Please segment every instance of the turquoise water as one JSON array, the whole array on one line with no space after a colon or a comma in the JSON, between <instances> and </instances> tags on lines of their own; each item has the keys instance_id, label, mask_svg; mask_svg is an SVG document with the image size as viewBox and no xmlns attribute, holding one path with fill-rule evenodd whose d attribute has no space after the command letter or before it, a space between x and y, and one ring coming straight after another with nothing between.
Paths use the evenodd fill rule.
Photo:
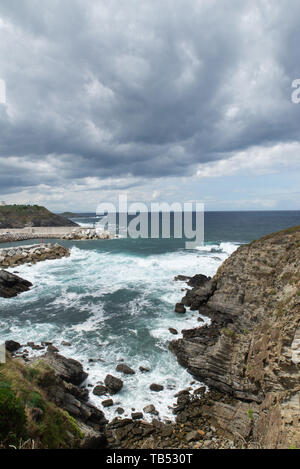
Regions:
<instances>
[{"instance_id":1,"label":"turquoise water","mask_svg":"<svg viewBox=\"0 0 300 469\"><path fill-rule=\"evenodd\" d=\"M206 221L206 244L193 250L184 249L184 240L144 240L118 239L107 241L59 242L71 248L70 258L40 263L31 267L25 265L11 270L19 272L20 276L31 281L34 285L31 291L11 300L0 299L0 340L14 339L24 344L28 341L52 341L59 349L62 354L80 360L89 373L88 383L93 384L103 381L108 372L125 380L123 390L113 398L117 406L105 411L108 417L115 416L115 407L122 406L126 411L126 415L130 415L132 407L139 412L147 404L154 403L162 418L173 418L170 406L177 391L187 387L193 378L177 364L175 357L168 350L168 343L174 338L168 330L170 326L180 331L197 325L198 312L189 312L184 316L174 313L174 305L184 294L185 284L173 280L177 274L194 275L198 273L213 275L224 260L241 244L273 231L300 223L300 212L282 212L255 213L247 214L213 214ZM123 377L114 370L121 359L138 372L133 376ZM164 384L165 390L160 393L154 393L149 390L150 383ZM91 394L91 401L100 407L102 399ZM150 368L150 373L141 374L138 370L140 365ZM60 346L62 341L71 342L71 347ZM90 364L89 359L100 360ZM80 222L88 223L88 218Z\"/></svg>"}]
</instances>

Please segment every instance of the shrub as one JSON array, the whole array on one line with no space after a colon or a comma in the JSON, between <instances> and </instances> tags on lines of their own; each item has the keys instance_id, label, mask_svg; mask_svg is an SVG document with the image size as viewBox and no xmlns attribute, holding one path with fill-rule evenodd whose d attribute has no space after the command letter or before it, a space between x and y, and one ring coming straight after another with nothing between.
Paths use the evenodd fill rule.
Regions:
<instances>
[{"instance_id":1,"label":"shrub","mask_svg":"<svg viewBox=\"0 0 300 469\"><path fill-rule=\"evenodd\" d=\"M248 409L247 413L248 417L252 423L254 420L253 411L252 409Z\"/></svg>"},{"instance_id":2,"label":"shrub","mask_svg":"<svg viewBox=\"0 0 300 469\"><path fill-rule=\"evenodd\" d=\"M45 406L45 404L40 394L39 393L34 391L29 396L27 401L27 405L30 407L41 408L39 409L44 410Z\"/></svg>"},{"instance_id":3,"label":"shrub","mask_svg":"<svg viewBox=\"0 0 300 469\"><path fill-rule=\"evenodd\" d=\"M26 418L24 406L20 400L12 390L8 383L0 381L0 440L5 443L12 444L16 443L19 438L26 437Z\"/></svg>"}]
</instances>

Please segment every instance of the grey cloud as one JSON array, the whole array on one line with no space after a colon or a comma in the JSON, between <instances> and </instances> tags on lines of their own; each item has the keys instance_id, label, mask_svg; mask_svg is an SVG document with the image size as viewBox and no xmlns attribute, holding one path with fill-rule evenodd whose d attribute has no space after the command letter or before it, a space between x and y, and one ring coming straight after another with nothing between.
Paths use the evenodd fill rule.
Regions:
<instances>
[{"instance_id":1,"label":"grey cloud","mask_svg":"<svg viewBox=\"0 0 300 469\"><path fill-rule=\"evenodd\" d=\"M299 107L290 104L290 82L299 75L296 60L300 34L297 23L300 7L296 0L291 0L287 9L284 2L260 0L245 2L234 0L140 1L43 0L11 0L0 4L0 49L1 63L0 74L7 82L8 107L0 106L0 156L7 164L1 167L0 183L4 191L41 184L64 185L64 181L77 180L91 176L100 178L125 177L154 178L192 174L197 164L230 157L235 152L253 146L299 139ZM48 161L52 171L22 171L8 161L14 156L30 161ZM231 107L237 108L236 114L227 117Z\"/></svg>"}]
</instances>

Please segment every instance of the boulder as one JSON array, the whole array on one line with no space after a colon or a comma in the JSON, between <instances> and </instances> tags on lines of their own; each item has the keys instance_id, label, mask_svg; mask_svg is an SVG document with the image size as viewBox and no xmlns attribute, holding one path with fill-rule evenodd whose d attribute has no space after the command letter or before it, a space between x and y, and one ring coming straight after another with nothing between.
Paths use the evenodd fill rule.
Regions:
<instances>
[{"instance_id":1,"label":"boulder","mask_svg":"<svg viewBox=\"0 0 300 469\"><path fill-rule=\"evenodd\" d=\"M164 388L164 386L157 384L154 383L150 385L150 390L157 392L159 392L163 390Z\"/></svg>"},{"instance_id":2,"label":"boulder","mask_svg":"<svg viewBox=\"0 0 300 469\"><path fill-rule=\"evenodd\" d=\"M139 369L142 373L150 372L150 369L142 366L140 366Z\"/></svg>"},{"instance_id":3,"label":"boulder","mask_svg":"<svg viewBox=\"0 0 300 469\"><path fill-rule=\"evenodd\" d=\"M169 328L169 332L174 335L178 335L178 331L177 330L173 328Z\"/></svg>"},{"instance_id":4,"label":"boulder","mask_svg":"<svg viewBox=\"0 0 300 469\"><path fill-rule=\"evenodd\" d=\"M93 390L93 394L97 396L101 396L107 394L108 392L107 388L105 386L101 385L97 385Z\"/></svg>"},{"instance_id":5,"label":"boulder","mask_svg":"<svg viewBox=\"0 0 300 469\"><path fill-rule=\"evenodd\" d=\"M189 279L188 284L192 288L205 285L211 278L201 274L198 274Z\"/></svg>"},{"instance_id":6,"label":"boulder","mask_svg":"<svg viewBox=\"0 0 300 469\"><path fill-rule=\"evenodd\" d=\"M10 340L5 342L5 346L7 351L13 353L20 349L21 347L21 345L17 342Z\"/></svg>"},{"instance_id":7,"label":"boulder","mask_svg":"<svg viewBox=\"0 0 300 469\"><path fill-rule=\"evenodd\" d=\"M121 372L128 375L132 375L135 374L135 371L125 364L122 363L122 364L117 365L116 370L116 371Z\"/></svg>"},{"instance_id":8,"label":"boulder","mask_svg":"<svg viewBox=\"0 0 300 469\"><path fill-rule=\"evenodd\" d=\"M143 418L143 413L139 412L136 412L131 414L132 420L139 420Z\"/></svg>"},{"instance_id":9,"label":"boulder","mask_svg":"<svg viewBox=\"0 0 300 469\"><path fill-rule=\"evenodd\" d=\"M186 282L190 281L192 277L187 276L183 275L178 275L173 279L176 281L181 281Z\"/></svg>"},{"instance_id":10,"label":"boulder","mask_svg":"<svg viewBox=\"0 0 300 469\"><path fill-rule=\"evenodd\" d=\"M83 370L82 364L75 360L61 356L60 354L51 352L47 352L43 358L55 371L57 375L61 377L65 381L71 383L75 385L80 385L87 378L88 374L85 372Z\"/></svg>"},{"instance_id":11,"label":"boulder","mask_svg":"<svg viewBox=\"0 0 300 469\"><path fill-rule=\"evenodd\" d=\"M106 407L110 407L114 405L114 403L112 399L107 399L109 400L102 401L102 403L103 407L108 408Z\"/></svg>"},{"instance_id":12,"label":"boulder","mask_svg":"<svg viewBox=\"0 0 300 469\"><path fill-rule=\"evenodd\" d=\"M105 382L105 385L108 390L109 394L113 395L117 393L121 390L123 386L123 382L122 380L111 375L107 375L104 382Z\"/></svg>"},{"instance_id":13,"label":"boulder","mask_svg":"<svg viewBox=\"0 0 300 469\"><path fill-rule=\"evenodd\" d=\"M32 283L19 277L4 270L0 270L0 297L6 298L10 298L14 297L23 292L29 291L32 286Z\"/></svg>"},{"instance_id":14,"label":"boulder","mask_svg":"<svg viewBox=\"0 0 300 469\"><path fill-rule=\"evenodd\" d=\"M175 307L175 311L176 313L180 313L182 314L186 313L186 309L184 305L185 304L179 303L177 303Z\"/></svg>"},{"instance_id":15,"label":"boulder","mask_svg":"<svg viewBox=\"0 0 300 469\"><path fill-rule=\"evenodd\" d=\"M153 404L152 404L145 406L143 409L144 412L148 414L157 415L159 415L159 412L158 412Z\"/></svg>"}]
</instances>

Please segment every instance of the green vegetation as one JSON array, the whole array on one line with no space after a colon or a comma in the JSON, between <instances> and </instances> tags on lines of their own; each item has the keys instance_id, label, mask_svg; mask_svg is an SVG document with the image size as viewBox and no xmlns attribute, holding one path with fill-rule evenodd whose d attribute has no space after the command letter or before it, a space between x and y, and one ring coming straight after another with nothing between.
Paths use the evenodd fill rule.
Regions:
<instances>
[{"instance_id":1,"label":"green vegetation","mask_svg":"<svg viewBox=\"0 0 300 469\"><path fill-rule=\"evenodd\" d=\"M253 422L254 420L253 410L252 409L248 409L247 414L250 421Z\"/></svg>"},{"instance_id":2,"label":"green vegetation","mask_svg":"<svg viewBox=\"0 0 300 469\"><path fill-rule=\"evenodd\" d=\"M228 337L229 337L233 340L236 336L236 332L233 330L229 328L225 328L221 330L222 333Z\"/></svg>"},{"instance_id":3,"label":"green vegetation","mask_svg":"<svg viewBox=\"0 0 300 469\"><path fill-rule=\"evenodd\" d=\"M66 218L54 214L44 207L36 205L7 205L5 206L0 206L0 229L15 229L33 226L37 227L60 226L77 226L76 224Z\"/></svg>"},{"instance_id":4,"label":"green vegetation","mask_svg":"<svg viewBox=\"0 0 300 469\"><path fill-rule=\"evenodd\" d=\"M79 442L84 436L75 420L68 414L49 401L45 393L40 385L51 384L55 382L54 371L47 365L40 361L33 366L25 366L17 360L8 358L7 363L0 365L0 448L5 448L11 445L19 447L27 440L34 442L34 447L47 449L72 448L79 447Z\"/></svg>"},{"instance_id":5,"label":"green vegetation","mask_svg":"<svg viewBox=\"0 0 300 469\"><path fill-rule=\"evenodd\" d=\"M25 408L20 399L18 398L8 382L4 381L0 381L0 439L3 443L16 444L19 439L26 437L26 421Z\"/></svg>"}]
</instances>

